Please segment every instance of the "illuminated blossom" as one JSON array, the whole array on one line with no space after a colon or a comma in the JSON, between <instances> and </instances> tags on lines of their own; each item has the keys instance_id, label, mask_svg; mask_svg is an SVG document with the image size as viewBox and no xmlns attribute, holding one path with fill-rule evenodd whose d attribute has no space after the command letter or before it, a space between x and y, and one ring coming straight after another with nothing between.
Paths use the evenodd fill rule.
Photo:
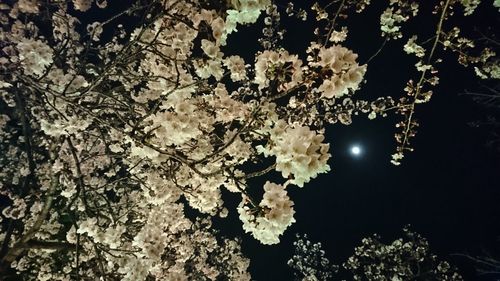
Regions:
<instances>
[{"instance_id":1,"label":"illuminated blossom","mask_svg":"<svg viewBox=\"0 0 500 281\"><path fill-rule=\"evenodd\" d=\"M295 222L294 216L293 203L288 196L284 186L269 182L264 185L264 194L263 199L260 203L257 211L255 211L246 205L245 198L238 207L238 212L243 223L243 229L247 232L251 232L253 236L263 244L275 244L279 242L279 236L282 235L286 228Z\"/></svg>"},{"instance_id":2,"label":"illuminated blossom","mask_svg":"<svg viewBox=\"0 0 500 281\"><path fill-rule=\"evenodd\" d=\"M302 61L295 55L291 55L286 51L281 51L279 52L266 50L257 56L255 66L255 77L254 82L262 89L269 86L270 81L277 81L279 84L278 90L282 91L290 89L302 82L303 77L302 74Z\"/></svg>"}]
</instances>

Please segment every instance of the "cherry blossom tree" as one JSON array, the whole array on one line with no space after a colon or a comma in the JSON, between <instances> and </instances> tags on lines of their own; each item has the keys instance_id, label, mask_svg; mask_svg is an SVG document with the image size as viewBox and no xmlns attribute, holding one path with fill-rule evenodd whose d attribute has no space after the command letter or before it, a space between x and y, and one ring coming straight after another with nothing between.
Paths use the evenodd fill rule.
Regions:
<instances>
[{"instance_id":1,"label":"cherry blossom tree","mask_svg":"<svg viewBox=\"0 0 500 281\"><path fill-rule=\"evenodd\" d=\"M422 280L458 281L463 280L462 276L458 273L456 268L446 261L440 261L435 254L431 253L428 241L419 234L410 230L407 225L403 230L403 237L386 244L378 234L362 239L361 245L355 248L353 255L342 264L342 269L347 272L351 280L383 281ZM296 280L311 281L322 281L331 280L339 270L339 266L332 265L326 257L321 243L313 243L305 236L298 236L294 243L295 253L287 263L295 272Z\"/></svg>"},{"instance_id":2,"label":"cherry blossom tree","mask_svg":"<svg viewBox=\"0 0 500 281\"><path fill-rule=\"evenodd\" d=\"M481 85L481 89L477 91L466 91L462 94L472 97L470 98L481 107L485 109L485 116L478 120L471 120L468 124L472 127L481 129L489 133L486 142L486 146L496 152L500 152L500 136L498 133L500 126L499 117L498 117L500 110L500 85L496 80L497 84L492 86L486 85Z\"/></svg>"},{"instance_id":3,"label":"cherry blossom tree","mask_svg":"<svg viewBox=\"0 0 500 281\"><path fill-rule=\"evenodd\" d=\"M276 244L284 232L294 221L294 204L288 193L289 188L303 187L318 175L329 171L329 146L324 137L326 125L336 123L351 124L353 115L365 114L372 119L395 111L402 116L393 163L398 164L406 151L411 149L409 139L414 136L417 124L413 115L417 104L429 101L432 92L429 88L437 83L435 49L441 47L458 52L464 64L473 64L481 78L498 78L498 62L492 49L484 48L478 57L465 54L475 46L455 29L445 30L443 23L453 15L453 7L462 7L465 15L472 14L480 1L450 0L438 2L435 7L438 23L434 36L424 42L411 35L403 50L418 57L419 80L409 80L404 98L382 97L371 102L356 98L355 93L364 82L367 64L360 62L356 53L342 45L349 30L338 23L350 14L363 12L370 0L333 1L326 5L312 3L310 10L279 5L271 0L131 0L127 1L83 0L61 1L20 0L0 2L1 41L0 79L0 183L2 200L0 261L2 274L9 272L28 280L250 280L249 261L241 252L239 239L219 236L210 221L213 216L226 217L228 212L220 192L224 189L242 196L237 209L244 230L264 244ZM284 35L279 19L284 16L295 17L297 21L312 18L317 26L314 39L302 53L293 54L280 43ZM380 18L382 36L388 41L403 37L399 26L419 12L418 1L391 1ZM263 17L263 34L260 39L261 50L248 62L228 44L228 39L244 25L260 24ZM250 186L249 180L274 171L281 173L282 182L266 182L263 188ZM263 189L262 199L258 198L249 190ZM196 215L188 215L187 209L196 209Z\"/></svg>"},{"instance_id":4,"label":"cherry blossom tree","mask_svg":"<svg viewBox=\"0 0 500 281\"><path fill-rule=\"evenodd\" d=\"M320 242L314 243L309 240L306 234L302 235L296 233L296 239L293 244L294 248L294 253L287 263L292 269L294 273L295 280L311 281L324 280L332 280L333 275L338 272L339 266L332 264L326 256L326 252L324 251Z\"/></svg>"}]
</instances>

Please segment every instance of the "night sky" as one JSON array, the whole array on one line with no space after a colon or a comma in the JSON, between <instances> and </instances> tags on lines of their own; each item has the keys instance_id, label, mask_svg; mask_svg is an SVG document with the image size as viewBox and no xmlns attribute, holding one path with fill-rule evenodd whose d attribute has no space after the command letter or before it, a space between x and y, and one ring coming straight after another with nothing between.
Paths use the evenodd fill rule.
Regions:
<instances>
[{"instance_id":1,"label":"night sky","mask_svg":"<svg viewBox=\"0 0 500 281\"><path fill-rule=\"evenodd\" d=\"M470 121L483 120L490 114L498 114L500 109L488 109L473 102L470 96L462 95L466 90L481 90L480 82L471 68L467 69L457 64L455 54L439 50L437 54L445 60L438 68L440 81L430 102L417 107L416 115L421 125L412 143L415 151L406 154L401 166L390 165L390 156L397 146L393 136L396 131L395 123L401 120L396 115L369 121L365 115L356 117L350 126L337 124L327 128L327 141L331 146L330 173L321 175L301 189L294 186L288 191L295 204L295 222L285 233L279 245L264 246L247 234L243 236L243 250L251 259L251 272L255 280L292 280L292 270L285 264L292 254L295 233L307 233L311 241L322 243L329 259L338 265L345 261L364 237L378 232L387 244L402 236L401 228L410 223L411 229L428 238L432 252L458 266L465 280L498 280L500 276L476 276L473 264L463 257L453 254L467 254L478 255L488 251L493 252L500 244L497 240L500 233L500 191L498 181L500 166L500 154L486 144L492 132L490 128L469 126ZM405 83L411 78L417 79L418 75L413 65L417 62L415 58L405 54L402 48L410 34L419 34L419 38L428 38L435 28L438 18L430 13L430 7L423 7L423 12L403 28L404 38L387 44L379 55L370 63L365 77L367 82L353 97L369 100L382 96L402 97ZM359 59L363 64L377 50L383 41L379 29L379 16L385 7L373 3L364 13L340 22L340 26L346 25L349 29L346 46L359 54ZM445 30L457 23L474 38L476 29L490 33L500 26L498 14L489 1L484 1L474 16L464 18L460 11L445 26ZM282 17L283 22L289 26L283 46L293 53L301 54L312 37L311 25ZM229 39L229 45L235 44L239 54L249 61L253 61L251 54L259 49L256 39L260 31L253 27L239 29L239 33ZM230 218L220 222L222 232L231 235L241 235L243 231L235 210L230 208ZM267 180L283 181L278 174L250 183L257 189ZM359 144L364 152L355 158L350 152L352 144Z\"/></svg>"}]
</instances>

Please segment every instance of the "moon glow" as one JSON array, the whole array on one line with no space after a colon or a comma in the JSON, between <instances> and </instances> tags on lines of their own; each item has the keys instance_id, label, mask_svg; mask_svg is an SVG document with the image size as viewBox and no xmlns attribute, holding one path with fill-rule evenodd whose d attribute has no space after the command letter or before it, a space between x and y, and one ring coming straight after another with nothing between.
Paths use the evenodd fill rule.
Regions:
<instances>
[{"instance_id":1,"label":"moon glow","mask_svg":"<svg viewBox=\"0 0 500 281\"><path fill-rule=\"evenodd\" d=\"M360 155L362 151L361 147L357 145L353 145L350 149L351 154L355 156L359 156Z\"/></svg>"}]
</instances>

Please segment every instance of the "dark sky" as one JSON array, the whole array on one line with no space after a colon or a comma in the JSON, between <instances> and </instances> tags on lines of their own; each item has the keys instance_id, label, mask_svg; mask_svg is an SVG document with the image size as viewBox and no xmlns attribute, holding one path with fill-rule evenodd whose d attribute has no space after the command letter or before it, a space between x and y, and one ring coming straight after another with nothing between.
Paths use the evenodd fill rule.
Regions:
<instances>
[{"instance_id":1,"label":"dark sky","mask_svg":"<svg viewBox=\"0 0 500 281\"><path fill-rule=\"evenodd\" d=\"M439 51L438 55L446 61L438 66L441 82L435 89L431 102L417 107L416 115L421 125L413 142L414 152L406 154L401 167L390 165L390 156L395 150L395 123L400 120L398 116L368 120L365 115L357 117L351 126L335 125L327 129L327 140L331 146L330 173L324 174L301 189L296 187L289 191L295 204L297 222L287 229L279 245L269 246L261 245L249 235L244 235L243 250L251 259L251 271L255 280L291 280L292 273L285 263L292 253L292 244L295 233L307 233L311 240L322 242L329 258L339 265L349 257L362 238L378 232L387 243L402 236L401 228L410 223L411 228L428 239L433 252L459 266L466 280L497 280L492 277L477 277L470 262L460 257L449 255L457 253L481 254L481 248L491 250L500 232L500 190L498 182L500 167L500 156L494 150L485 146L490 132L487 128L472 128L468 122L486 118L488 110L474 103L469 96L459 95L466 90L478 90L480 86L472 70L458 65L455 54ZM411 78L417 80L418 75L414 69L416 59L403 53L402 48L408 37L401 40L389 42L380 54L368 65L367 82L354 96L370 100L380 96L402 97L405 83ZM339 22L349 27L347 46L360 55L360 61L364 62L377 50L382 41L378 23L383 7L372 4L364 13ZM452 23L464 26L465 31L473 31L475 26L486 32L488 27L500 27L498 14L489 1L483 1L476 15L466 19L457 11L457 17L444 25L447 30ZM283 46L295 53L302 53L311 38L310 24L290 28ZM429 7L423 7L424 13L402 29L407 34L419 34L420 39L432 33L438 19L429 13ZM259 48L248 34L256 33L253 28L240 28L240 33L230 39L229 43L241 44L248 55ZM230 218L235 219L223 222L223 232L239 235L243 232L233 209ZM364 151L363 157L355 158L350 155L349 148L354 143L360 144ZM261 186L266 179L251 185Z\"/></svg>"}]
</instances>

